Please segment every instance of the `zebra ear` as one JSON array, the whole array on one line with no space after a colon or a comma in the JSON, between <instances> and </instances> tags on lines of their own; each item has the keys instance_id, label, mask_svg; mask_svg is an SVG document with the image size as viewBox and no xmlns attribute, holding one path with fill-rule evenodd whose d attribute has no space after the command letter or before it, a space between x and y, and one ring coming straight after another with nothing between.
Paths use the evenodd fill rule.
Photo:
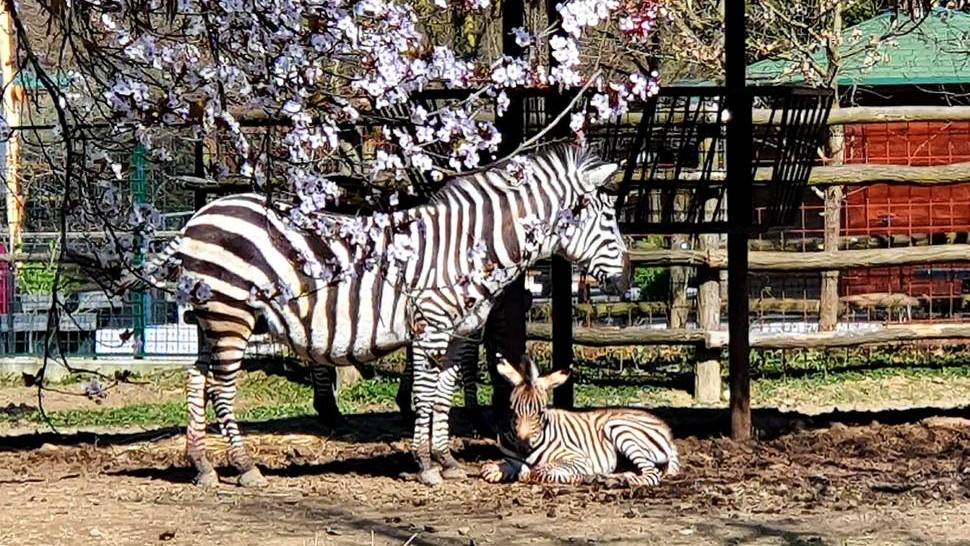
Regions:
<instances>
[{"instance_id":1,"label":"zebra ear","mask_svg":"<svg viewBox=\"0 0 970 546\"><path fill-rule=\"evenodd\" d=\"M605 186L612 181L613 175L617 172L619 165L615 163L606 163L586 169L585 174L586 179L592 188L600 188Z\"/></svg>"},{"instance_id":2,"label":"zebra ear","mask_svg":"<svg viewBox=\"0 0 970 546\"><path fill-rule=\"evenodd\" d=\"M521 373L501 355L496 355L499 360L497 364L497 372L501 375L514 386L518 386L523 383L524 379Z\"/></svg>"},{"instance_id":3,"label":"zebra ear","mask_svg":"<svg viewBox=\"0 0 970 546\"><path fill-rule=\"evenodd\" d=\"M562 370L557 370L537 380L538 386L544 390L551 391L565 383L569 378L570 372Z\"/></svg>"}]
</instances>

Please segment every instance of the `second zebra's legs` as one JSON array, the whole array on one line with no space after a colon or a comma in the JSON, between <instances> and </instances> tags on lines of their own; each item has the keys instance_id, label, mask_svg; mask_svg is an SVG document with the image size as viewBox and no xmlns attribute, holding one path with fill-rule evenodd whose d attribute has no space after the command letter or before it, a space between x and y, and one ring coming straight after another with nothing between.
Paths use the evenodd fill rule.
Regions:
<instances>
[{"instance_id":1,"label":"second zebra's legs","mask_svg":"<svg viewBox=\"0 0 970 546\"><path fill-rule=\"evenodd\" d=\"M335 392L336 369L326 365L311 365L308 372L313 390L313 406L318 415L320 423L330 428L334 428L342 424L344 420L337 404Z\"/></svg>"},{"instance_id":2,"label":"second zebra's legs","mask_svg":"<svg viewBox=\"0 0 970 546\"><path fill-rule=\"evenodd\" d=\"M237 391L237 383L244 351L248 340L249 332L237 332L231 334L223 333L219 338L211 341L212 350L210 364L211 387L215 414L229 442L228 456L230 464L236 468L239 473L238 484L245 487L261 487L268 484L255 464L242 438L234 411L234 404Z\"/></svg>"},{"instance_id":3,"label":"second zebra's legs","mask_svg":"<svg viewBox=\"0 0 970 546\"><path fill-rule=\"evenodd\" d=\"M481 437L491 437L493 433L492 428L486 419L481 407L478 402L478 383L480 343L476 336L469 337L457 338L452 342L454 346L453 353L450 358L450 364L454 367L460 367L464 396L464 404L475 431Z\"/></svg>"},{"instance_id":4,"label":"second zebra's legs","mask_svg":"<svg viewBox=\"0 0 970 546\"><path fill-rule=\"evenodd\" d=\"M205 441L206 429L206 404L207 400L206 383L207 364L208 358L201 356L187 371L187 398L188 420L186 434L186 456L196 472L194 483L204 487L212 487L218 485L218 475L215 469L207 457ZM205 354L205 347L200 347L201 354Z\"/></svg>"},{"instance_id":5,"label":"second zebra's legs","mask_svg":"<svg viewBox=\"0 0 970 546\"><path fill-rule=\"evenodd\" d=\"M431 435L431 454L434 461L442 466L441 477L448 479L460 479L466 476L465 471L453 456L450 449L449 416L459 370L456 366L450 366L439 373L434 395Z\"/></svg>"},{"instance_id":6,"label":"second zebra's legs","mask_svg":"<svg viewBox=\"0 0 970 546\"><path fill-rule=\"evenodd\" d=\"M419 467L418 480L425 484L434 486L442 483L441 469L434 464L432 456L432 438L431 431L436 392L440 372L435 361L435 356L445 352L448 343L444 338L436 341L428 340L414 343L413 356L413 397L415 409L415 416L412 440L412 450Z\"/></svg>"}]
</instances>

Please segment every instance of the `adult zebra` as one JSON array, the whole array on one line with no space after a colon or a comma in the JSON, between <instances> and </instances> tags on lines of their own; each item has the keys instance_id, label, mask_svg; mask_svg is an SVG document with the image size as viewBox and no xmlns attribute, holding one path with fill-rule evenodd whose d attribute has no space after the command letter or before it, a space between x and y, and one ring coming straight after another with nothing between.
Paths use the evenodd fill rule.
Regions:
<instances>
[{"instance_id":1,"label":"adult zebra","mask_svg":"<svg viewBox=\"0 0 970 546\"><path fill-rule=\"evenodd\" d=\"M585 266L604 284L624 283L628 262L614 213L615 199L598 189L609 181L618 166L604 163L584 148L559 146L448 181L429 203L384 217L347 217L342 221L374 234L370 257L389 254L402 238L414 249L411 255L401 254L381 267L369 267L364 260L350 262L358 249L345 237L326 239L289 225L262 195L248 194L222 198L203 207L188 222L180 234L149 266L149 271L160 267L171 258L177 260L194 297L203 287L206 298L197 298L193 313L202 334L199 359L188 372L187 456L198 472L196 483L210 486L219 480L205 453L205 400L210 396L221 430L229 438L229 461L240 473L240 485L264 485L240 434L233 407L240 364L250 335L263 323L271 334L288 342L296 354L312 365L352 365L377 358L411 343L414 354L414 396L416 416L412 449L420 468L419 479L429 485L464 474L448 447L448 415L458 371L444 358L452 338L478 332L501 289L537 261L556 253ZM318 272L333 261L352 265L343 281L335 282Z\"/></svg>"}]
</instances>

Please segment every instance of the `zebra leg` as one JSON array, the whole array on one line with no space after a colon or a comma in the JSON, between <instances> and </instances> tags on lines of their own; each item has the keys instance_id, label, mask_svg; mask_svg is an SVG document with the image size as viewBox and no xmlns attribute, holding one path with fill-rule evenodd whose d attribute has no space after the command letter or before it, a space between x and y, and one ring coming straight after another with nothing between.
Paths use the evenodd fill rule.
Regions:
<instances>
[{"instance_id":1,"label":"zebra leg","mask_svg":"<svg viewBox=\"0 0 970 546\"><path fill-rule=\"evenodd\" d=\"M309 368L309 374L313 390L314 399L313 404L319 420L324 425L333 428L343 423L343 418L336 402L335 389L336 372L335 368L325 365L314 365Z\"/></svg>"},{"instance_id":2,"label":"zebra leg","mask_svg":"<svg viewBox=\"0 0 970 546\"><path fill-rule=\"evenodd\" d=\"M415 418L415 412L412 407L414 363L414 355L412 347L408 346L406 353L406 357L405 368L401 377L399 388L396 397L396 403L404 419L412 422Z\"/></svg>"},{"instance_id":3,"label":"zebra leg","mask_svg":"<svg viewBox=\"0 0 970 546\"><path fill-rule=\"evenodd\" d=\"M206 417L205 410L207 397L206 388L206 368L207 357L203 351L197 362L188 369L187 386L187 398L188 420L186 432L186 456L196 471L194 483L203 487L212 487L218 485L218 474L206 455L205 437L206 433Z\"/></svg>"},{"instance_id":4,"label":"zebra leg","mask_svg":"<svg viewBox=\"0 0 970 546\"><path fill-rule=\"evenodd\" d=\"M654 486L659 485L663 474L656 463L655 447L649 438L645 437L643 429L625 425L607 426L606 434L617 450L638 468L639 473L627 472L619 475L619 480L629 486Z\"/></svg>"},{"instance_id":5,"label":"zebra leg","mask_svg":"<svg viewBox=\"0 0 970 546\"><path fill-rule=\"evenodd\" d=\"M484 480L490 483L506 483L518 481L528 474L530 470L528 466L522 462L509 459L507 459L499 463L488 463L482 466L481 475Z\"/></svg>"},{"instance_id":6,"label":"zebra leg","mask_svg":"<svg viewBox=\"0 0 970 546\"><path fill-rule=\"evenodd\" d=\"M478 390L479 352L480 344L479 340L470 337L454 340L455 348L453 357L451 362L453 366L460 366L461 375L464 393L465 407L476 433L483 437L490 437L493 433L492 429L486 420L481 408L478 403Z\"/></svg>"},{"instance_id":7,"label":"zebra leg","mask_svg":"<svg viewBox=\"0 0 970 546\"><path fill-rule=\"evenodd\" d=\"M591 466L588 460L582 457L572 459L560 460L537 464L529 470L521 480L530 483L543 483L576 484L582 483L592 476Z\"/></svg>"},{"instance_id":8,"label":"zebra leg","mask_svg":"<svg viewBox=\"0 0 970 546\"><path fill-rule=\"evenodd\" d=\"M433 486L442 483L440 469L433 464L431 449L431 427L435 393L440 372L432 356L445 352L446 342L423 341L414 343L413 356L414 363L413 396L416 414L412 441L412 450L419 467L418 480L425 484Z\"/></svg>"},{"instance_id":9,"label":"zebra leg","mask_svg":"<svg viewBox=\"0 0 970 546\"><path fill-rule=\"evenodd\" d=\"M431 447L433 460L442 466L441 476L446 479L460 479L466 476L465 471L453 456L450 449L449 419L451 406L456 387L456 383L459 371L457 366L450 366L439 373L437 384L434 394L434 400L431 435Z\"/></svg>"},{"instance_id":10,"label":"zebra leg","mask_svg":"<svg viewBox=\"0 0 970 546\"><path fill-rule=\"evenodd\" d=\"M228 457L230 464L236 468L239 473L238 484L245 487L262 487L268 484L255 464L244 443L234 412L234 405L237 389L237 383L244 351L247 343L249 332L242 333L238 332L231 335L224 334L213 342L212 361L210 365L212 380L212 391L215 414L229 441Z\"/></svg>"}]
</instances>

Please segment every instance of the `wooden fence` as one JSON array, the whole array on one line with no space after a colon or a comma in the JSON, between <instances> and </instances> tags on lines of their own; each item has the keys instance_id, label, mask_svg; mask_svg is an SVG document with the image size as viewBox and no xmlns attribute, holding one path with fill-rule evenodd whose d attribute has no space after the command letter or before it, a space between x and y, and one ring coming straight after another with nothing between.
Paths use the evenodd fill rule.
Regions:
<instances>
[{"instance_id":1,"label":"wooden fence","mask_svg":"<svg viewBox=\"0 0 970 546\"><path fill-rule=\"evenodd\" d=\"M753 334L750 341L752 349L822 349L926 340L970 340L970 324L892 324L857 330L837 330L839 310L849 306L905 308L918 304L917 299L905 294L876 294L839 297L837 276L843 270L895 266L970 263L970 244L948 244L875 249L866 248L872 241L857 241L840 237L842 202L847 188L878 183L928 185L970 183L970 162L924 167L860 164L844 165L840 154L845 146L840 137L844 125L870 123L970 121L970 107L906 106L902 107L835 108L828 121L832 129L831 148L839 152L827 164L814 169L809 183L824 191L824 234L820 239L780 243L782 247L822 248L822 251L798 252L778 250L775 242L751 241L748 268L756 272L814 272L821 276L820 298L797 301L771 298L751 300L752 309L784 309L818 316L820 331L811 333ZM718 235L700 236L697 249L632 250L630 261L637 265L670 267L673 271L687 267L695 268L699 284L696 312L698 329L683 328L683 319L675 319L671 310L669 329L611 328L584 326L574 327L574 343L585 346L684 345L696 347L695 398L701 402L716 402L721 396L719 361L721 350L727 344L727 333L720 329L721 309L720 271L727 269L727 256ZM548 324L529 323L528 334L530 340L551 341L552 331ZM766 123L768 116L756 110L754 123ZM765 179L770 173L766 170L756 173L756 179ZM901 236L888 237L892 243L905 242Z\"/></svg>"}]
</instances>

